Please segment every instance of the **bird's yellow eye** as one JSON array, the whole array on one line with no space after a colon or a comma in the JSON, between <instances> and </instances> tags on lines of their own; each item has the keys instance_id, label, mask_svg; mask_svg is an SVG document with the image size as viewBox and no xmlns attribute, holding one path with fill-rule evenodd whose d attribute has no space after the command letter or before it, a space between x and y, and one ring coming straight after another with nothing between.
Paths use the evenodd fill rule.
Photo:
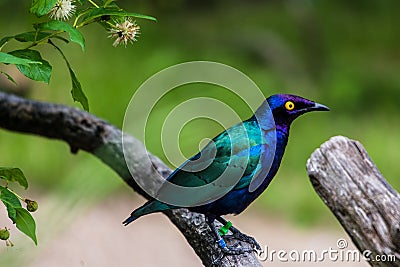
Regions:
<instances>
[{"instance_id":1,"label":"bird's yellow eye","mask_svg":"<svg viewBox=\"0 0 400 267\"><path fill-rule=\"evenodd\" d=\"M285 104L285 108L289 111L293 110L295 106L293 102L291 101L287 101Z\"/></svg>"}]
</instances>

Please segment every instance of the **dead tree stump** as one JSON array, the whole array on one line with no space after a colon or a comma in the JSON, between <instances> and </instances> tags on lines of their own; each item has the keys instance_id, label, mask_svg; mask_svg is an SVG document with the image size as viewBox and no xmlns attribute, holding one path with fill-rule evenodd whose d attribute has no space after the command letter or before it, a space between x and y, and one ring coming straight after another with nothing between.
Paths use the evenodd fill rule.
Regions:
<instances>
[{"instance_id":1,"label":"dead tree stump","mask_svg":"<svg viewBox=\"0 0 400 267\"><path fill-rule=\"evenodd\" d=\"M360 143L342 136L337 136L322 144L311 156L307 163L307 170L312 184L315 190L339 221L351 238L354 243L371 266L400 266L400 194L389 185L368 155L366 151Z\"/></svg>"}]
</instances>

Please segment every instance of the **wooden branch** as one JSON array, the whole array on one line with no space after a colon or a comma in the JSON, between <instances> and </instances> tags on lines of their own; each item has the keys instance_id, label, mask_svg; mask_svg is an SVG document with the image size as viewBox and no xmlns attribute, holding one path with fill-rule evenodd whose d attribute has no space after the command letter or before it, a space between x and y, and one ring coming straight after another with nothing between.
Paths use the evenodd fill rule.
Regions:
<instances>
[{"instance_id":1,"label":"wooden branch","mask_svg":"<svg viewBox=\"0 0 400 267\"><path fill-rule=\"evenodd\" d=\"M8 130L37 135L50 138L62 140L68 143L73 153L77 153L79 149L93 154L118 173L123 180L132 188L145 197L150 198L136 183L127 167L123 152L122 137L123 133L117 128L91 114L78 109L61 105L29 100L0 92L0 127ZM210 266L214 259L220 255L220 250L215 242L212 232L206 224L203 215L192 213L185 209L164 212L185 237L205 266ZM162 161L148 152L143 144L132 136L124 135L125 148L131 156L129 160L137 167L133 175L145 181L153 181L157 179L148 179L160 173L166 178L171 171ZM254 252L242 255L224 257L216 266L261 266ZM249 247L249 245L238 240L232 239L227 244L239 243L244 247ZM143 157L150 157L153 166L144 165ZM128 210L127 215L132 211Z\"/></svg>"},{"instance_id":2,"label":"wooden branch","mask_svg":"<svg viewBox=\"0 0 400 267\"><path fill-rule=\"evenodd\" d=\"M318 194L340 222L357 247L364 255L371 266L400 266L400 195L387 182L369 157L366 151L359 142L338 135L329 140L313 153L307 163L307 170L313 186Z\"/></svg>"}]
</instances>

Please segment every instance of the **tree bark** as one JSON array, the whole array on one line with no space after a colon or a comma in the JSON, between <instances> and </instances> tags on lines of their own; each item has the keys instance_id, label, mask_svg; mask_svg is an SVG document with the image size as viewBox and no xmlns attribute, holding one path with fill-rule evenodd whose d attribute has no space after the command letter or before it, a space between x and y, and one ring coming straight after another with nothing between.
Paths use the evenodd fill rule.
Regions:
<instances>
[{"instance_id":1,"label":"tree bark","mask_svg":"<svg viewBox=\"0 0 400 267\"><path fill-rule=\"evenodd\" d=\"M137 166L134 173L130 173L124 158L122 139L123 134L120 129L93 115L79 109L57 104L35 101L0 92L0 127L12 131L38 135L44 137L62 140L69 144L72 154L82 150L93 154L118 173L121 178L134 190L145 197L150 198L136 183L132 176L132 174L141 179L153 181L157 179L147 179L160 173L166 178L172 171L161 160L149 153L141 142L129 135L124 135L125 149L127 149L130 156L129 160ZM175 226L180 230L205 266L211 266L213 261L222 254L211 231L205 222L203 215L189 212L186 208L164 212ZM242 255L226 256L214 266L261 266L255 253L247 253ZM239 244L244 247L250 247L250 245L231 238L227 244ZM143 157L150 157L153 166L144 165Z\"/></svg>"},{"instance_id":2,"label":"tree bark","mask_svg":"<svg viewBox=\"0 0 400 267\"><path fill-rule=\"evenodd\" d=\"M315 190L339 221L360 251L371 266L400 266L400 195L388 183L384 178L359 142L337 135L322 145L311 156L307 163L307 171Z\"/></svg>"}]
</instances>

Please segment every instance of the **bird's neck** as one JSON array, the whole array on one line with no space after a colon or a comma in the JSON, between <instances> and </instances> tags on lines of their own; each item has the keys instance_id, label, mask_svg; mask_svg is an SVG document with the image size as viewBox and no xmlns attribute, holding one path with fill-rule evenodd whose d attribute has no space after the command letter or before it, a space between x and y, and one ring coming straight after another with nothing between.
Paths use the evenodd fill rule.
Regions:
<instances>
[{"instance_id":1,"label":"bird's neck","mask_svg":"<svg viewBox=\"0 0 400 267\"><path fill-rule=\"evenodd\" d=\"M277 169L278 169L284 153L288 141L290 125L277 125L276 130L276 136L277 138L275 156L273 165L275 164Z\"/></svg>"},{"instance_id":2,"label":"bird's neck","mask_svg":"<svg viewBox=\"0 0 400 267\"><path fill-rule=\"evenodd\" d=\"M265 180L271 180L278 170L282 159L284 154L285 149L288 141L289 131L290 126L288 125L281 125L277 124L276 127L276 146L274 158L270 171L268 175L269 177Z\"/></svg>"},{"instance_id":3,"label":"bird's neck","mask_svg":"<svg viewBox=\"0 0 400 267\"><path fill-rule=\"evenodd\" d=\"M290 126L289 124L277 124L276 127L277 143L277 147L281 146L286 147L286 146L288 139L289 134Z\"/></svg>"},{"instance_id":4,"label":"bird's neck","mask_svg":"<svg viewBox=\"0 0 400 267\"><path fill-rule=\"evenodd\" d=\"M288 140L290 126L276 124L276 146L273 163L272 164L266 177L261 185L254 191L255 197L258 197L268 186L272 179L276 174L279 168Z\"/></svg>"}]
</instances>

